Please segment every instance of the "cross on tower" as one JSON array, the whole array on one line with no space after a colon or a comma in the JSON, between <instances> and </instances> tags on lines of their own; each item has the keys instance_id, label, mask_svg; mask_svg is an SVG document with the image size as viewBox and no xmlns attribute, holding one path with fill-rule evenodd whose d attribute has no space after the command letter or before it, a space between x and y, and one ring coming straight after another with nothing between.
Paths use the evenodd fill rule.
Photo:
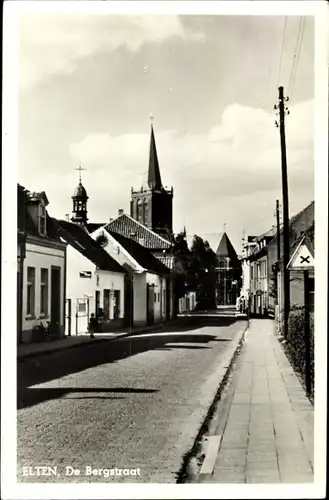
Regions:
<instances>
[{"instance_id":1,"label":"cross on tower","mask_svg":"<svg viewBox=\"0 0 329 500\"><path fill-rule=\"evenodd\" d=\"M79 181L81 184L81 171L86 170L86 169L81 167L81 163L79 163L79 167L74 169L75 170L79 171Z\"/></svg>"},{"instance_id":2,"label":"cross on tower","mask_svg":"<svg viewBox=\"0 0 329 500\"><path fill-rule=\"evenodd\" d=\"M226 232L226 224L225 222L223 226L224 232Z\"/></svg>"}]
</instances>

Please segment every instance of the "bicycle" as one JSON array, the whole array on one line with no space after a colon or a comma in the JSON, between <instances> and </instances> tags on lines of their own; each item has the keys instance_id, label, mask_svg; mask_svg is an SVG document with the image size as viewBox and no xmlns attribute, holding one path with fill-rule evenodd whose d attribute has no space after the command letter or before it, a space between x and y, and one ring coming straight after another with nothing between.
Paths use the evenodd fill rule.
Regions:
<instances>
[{"instance_id":1,"label":"bicycle","mask_svg":"<svg viewBox=\"0 0 329 500\"><path fill-rule=\"evenodd\" d=\"M47 331L41 320L39 325L34 326L34 327L32 330L32 339L37 342L41 342L47 339Z\"/></svg>"}]
</instances>

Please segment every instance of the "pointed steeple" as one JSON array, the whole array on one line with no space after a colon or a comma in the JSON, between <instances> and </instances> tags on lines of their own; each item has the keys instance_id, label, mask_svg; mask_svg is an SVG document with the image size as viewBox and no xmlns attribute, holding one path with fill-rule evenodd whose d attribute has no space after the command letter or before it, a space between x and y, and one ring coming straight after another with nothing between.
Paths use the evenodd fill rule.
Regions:
<instances>
[{"instance_id":1,"label":"pointed steeple","mask_svg":"<svg viewBox=\"0 0 329 500\"><path fill-rule=\"evenodd\" d=\"M157 154L155 139L154 135L153 124L151 126L151 132L150 151L149 160L148 181L148 185L150 189L155 190L161 190L163 189L160 172Z\"/></svg>"},{"instance_id":2,"label":"pointed steeple","mask_svg":"<svg viewBox=\"0 0 329 500\"><path fill-rule=\"evenodd\" d=\"M216 253L219 256L224 257L228 257L232 260L236 260L237 259L237 255L235 250L226 232L224 232L221 237Z\"/></svg>"}]
</instances>

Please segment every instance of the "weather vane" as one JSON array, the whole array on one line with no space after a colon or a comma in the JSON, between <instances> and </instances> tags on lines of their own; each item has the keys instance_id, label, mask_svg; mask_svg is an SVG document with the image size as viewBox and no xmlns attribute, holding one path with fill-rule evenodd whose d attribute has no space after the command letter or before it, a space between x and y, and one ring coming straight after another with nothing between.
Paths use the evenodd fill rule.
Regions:
<instances>
[{"instance_id":1,"label":"weather vane","mask_svg":"<svg viewBox=\"0 0 329 500\"><path fill-rule=\"evenodd\" d=\"M152 125L153 125L154 117L153 113L150 113L149 117Z\"/></svg>"}]
</instances>

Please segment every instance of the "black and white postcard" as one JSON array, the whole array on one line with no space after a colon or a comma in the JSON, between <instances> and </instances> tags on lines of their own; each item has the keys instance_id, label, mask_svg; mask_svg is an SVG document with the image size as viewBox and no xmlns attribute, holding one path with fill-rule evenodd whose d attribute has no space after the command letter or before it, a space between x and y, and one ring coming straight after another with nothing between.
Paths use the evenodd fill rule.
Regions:
<instances>
[{"instance_id":1,"label":"black and white postcard","mask_svg":"<svg viewBox=\"0 0 329 500\"><path fill-rule=\"evenodd\" d=\"M2 488L4 500L58 498L318 498L325 497L326 394L328 96L328 3L324 1L214 1L208 2L144 1L8 1L4 3L2 282L2 403Z\"/></svg>"}]
</instances>

